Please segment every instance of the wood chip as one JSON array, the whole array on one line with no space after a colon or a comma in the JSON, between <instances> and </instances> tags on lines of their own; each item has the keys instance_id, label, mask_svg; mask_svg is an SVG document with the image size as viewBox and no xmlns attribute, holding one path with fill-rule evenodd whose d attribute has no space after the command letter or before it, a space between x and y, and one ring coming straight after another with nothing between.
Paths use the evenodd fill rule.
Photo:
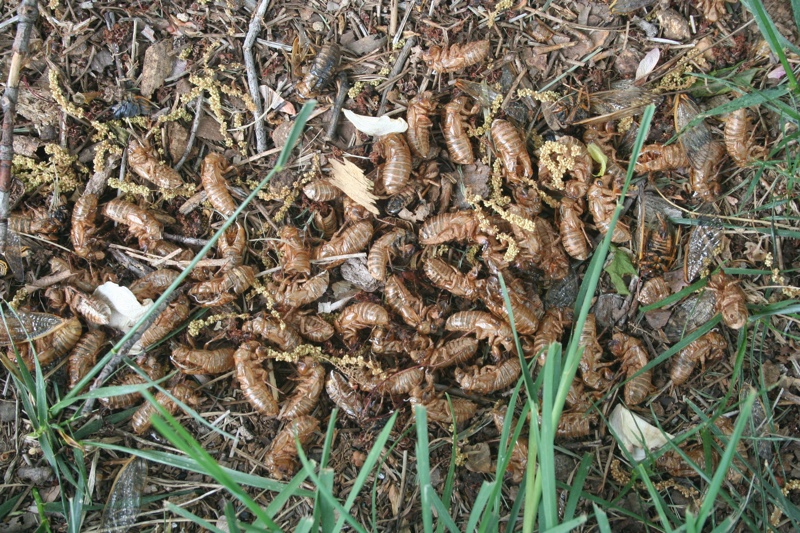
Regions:
<instances>
[{"instance_id":1,"label":"wood chip","mask_svg":"<svg viewBox=\"0 0 800 533\"><path fill-rule=\"evenodd\" d=\"M330 181L334 185L340 189L355 202L365 207L369 211L375 215L379 215L379 211L376 205L377 197L372 194L373 184L365 175L361 169L351 162L346 160L343 163L332 159L330 165L332 171Z\"/></svg>"}]
</instances>

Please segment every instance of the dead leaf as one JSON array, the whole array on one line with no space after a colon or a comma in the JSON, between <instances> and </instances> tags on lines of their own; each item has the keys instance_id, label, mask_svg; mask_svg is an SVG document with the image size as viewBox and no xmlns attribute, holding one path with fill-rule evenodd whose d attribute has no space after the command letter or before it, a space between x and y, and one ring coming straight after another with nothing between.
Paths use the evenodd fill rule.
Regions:
<instances>
[{"instance_id":1,"label":"dead leaf","mask_svg":"<svg viewBox=\"0 0 800 533\"><path fill-rule=\"evenodd\" d=\"M489 473L494 472L491 455L488 443L483 442L473 445L462 446L461 451L466 457L465 467L472 472L485 473Z\"/></svg>"},{"instance_id":2,"label":"dead leaf","mask_svg":"<svg viewBox=\"0 0 800 533\"><path fill-rule=\"evenodd\" d=\"M391 504L393 516L397 516L399 512L399 506L401 501L400 492L394 483L390 483L388 491L388 496Z\"/></svg>"},{"instance_id":3,"label":"dead leaf","mask_svg":"<svg viewBox=\"0 0 800 533\"><path fill-rule=\"evenodd\" d=\"M381 136L393 133L404 133L408 128L408 124L403 118L391 118L385 115L378 117L372 117L357 114L344 108L343 112L346 118L361 132L367 135L376 136Z\"/></svg>"},{"instance_id":4,"label":"dead leaf","mask_svg":"<svg viewBox=\"0 0 800 533\"><path fill-rule=\"evenodd\" d=\"M637 69L635 80L645 79L655 68L660 58L660 49L656 47L649 51L640 62Z\"/></svg>"},{"instance_id":5,"label":"dead leaf","mask_svg":"<svg viewBox=\"0 0 800 533\"><path fill-rule=\"evenodd\" d=\"M347 160L341 162L331 159L330 166L332 171L330 181L334 185L343 191L347 196L360 205L364 206L370 212L379 216L379 211L376 205L377 197L372 194L373 183L367 179L363 171L353 163Z\"/></svg>"},{"instance_id":6,"label":"dead leaf","mask_svg":"<svg viewBox=\"0 0 800 533\"><path fill-rule=\"evenodd\" d=\"M609 424L619 445L630 453L635 461L642 461L646 456L645 450L654 451L665 445L673 436L657 428L619 404L616 405L609 418Z\"/></svg>"},{"instance_id":7,"label":"dead leaf","mask_svg":"<svg viewBox=\"0 0 800 533\"><path fill-rule=\"evenodd\" d=\"M418 206L413 213L405 208L398 213L398 218L409 221L414 222L420 222L426 219L431 212L431 208L430 204L423 202Z\"/></svg>"},{"instance_id":8,"label":"dead leaf","mask_svg":"<svg viewBox=\"0 0 800 533\"><path fill-rule=\"evenodd\" d=\"M155 91L163 84L165 79L171 74L173 67L174 57L172 53L172 44L171 40L166 40L150 46L145 53L142 74L142 80L140 86L141 94L149 99Z\"/></svg>"},{"instance_id":9,"label":"dead leaf","mask_svg":"<svg viewBox=\"0 0 800 533\"><path fill-rule=\"evenodd\" d=\"M366 258L349 258L340 268L342 277L347 281L367 292L373 292L377 290L381 287L381 283L374 278L372 276L367 268L367 263Z\"/></svg>"}]
</instances>

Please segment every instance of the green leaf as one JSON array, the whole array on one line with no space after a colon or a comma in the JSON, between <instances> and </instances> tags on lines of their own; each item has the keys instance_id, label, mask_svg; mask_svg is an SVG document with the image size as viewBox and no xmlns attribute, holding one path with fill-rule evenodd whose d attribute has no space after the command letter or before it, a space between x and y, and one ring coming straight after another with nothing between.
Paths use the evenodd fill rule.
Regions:
<instances>
[{"instance_id":1,"label":"green leaf","mask_svg":"<svg viewBox=\"0 0 800 533\"><path fill-rule=\"evenodd\" d=\"M633 265L629 256L617 247L611 246L613 255L611 260L605 268L604 266L604 271L608 273L613 284L618 294L625 296L630 294L627 288L627 284L623 278L626 275L636 276L637 270Z\"/></svg>"},{"instance_id":2,"label":"green leaf","mask_svg":"<svg viewBox=\"0 0 800 533\"><path fill-rule=\"evenodd\" d=\"M752 80L759 69L749 69L739 73L735 73L735 69L725 69L705 75L699 74L700 79L689 90L692 96L700 98L709 97L727 93L732 91L736 88L748 88L752 87Z\"/></svg>"}]
</instances>

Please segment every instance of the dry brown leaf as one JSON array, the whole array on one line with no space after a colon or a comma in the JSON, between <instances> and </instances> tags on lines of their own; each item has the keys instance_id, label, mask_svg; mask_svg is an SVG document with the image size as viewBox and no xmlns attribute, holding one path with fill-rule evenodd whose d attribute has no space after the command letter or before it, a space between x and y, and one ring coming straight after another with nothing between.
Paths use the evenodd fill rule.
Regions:
<instances>
[{"instance_id":1,"label":"dry brown leaf","mask_svg":"<svg viewBox=\"0 0 800 533\"><path fill-rule=\"evenodd\" d=\"M465 465L468 470L481 473L488 473L495 472L492 463L491 454L488 443L484 442L469 446L464 446L461 451L466 455L466 460Z\"/></svg>"},{"instance_id":2,"label":"dry brown leaf","mask_svg":"<svg viewBox=\"0 0 800 533\"><path fill-rule=\"evenodd\" d=\"M163 84L165 79L171 74L173 68L174 56L172 53L172 42L168 40L150 46L145 53L142 74L142 79L140 87L142 95L148 98Z\"/></svg>"},{"instance_id":3,"label":"dry brown leaf","mask_svg":"<svg viewBox=\"0 0 800 533\"><path fill-rule=\"evenodd\" d=\"M331 172L330 182L341 190L355 202L367 208L367 210L375 215L380 214L376 204L377 197L372 194L373 184L365 175L361 169L351 162L346 160L343 163L334 159L330 160Z\"/></svg>"}]
</instances>

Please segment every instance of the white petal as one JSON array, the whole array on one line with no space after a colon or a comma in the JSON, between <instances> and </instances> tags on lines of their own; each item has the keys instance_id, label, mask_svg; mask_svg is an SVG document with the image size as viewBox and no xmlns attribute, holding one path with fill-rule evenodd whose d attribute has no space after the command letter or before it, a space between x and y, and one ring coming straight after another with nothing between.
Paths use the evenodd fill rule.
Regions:
<instances>
[{"instance_id":1,"label":"white petal","mask_svg":"<svg viewBox=\"0 0 800 533\"><path fill-rule=\"evenodd\" d=\"M400 118L394 119L384 115L380 117L372 117L359 115L347 109L343 110L346 118L361 132L373 136L381 136L393 133L403 133L408 129L408 125L404 119Z\"/></svg>"},{"instance_id":2,"label":"white petal","mask_svg":"<svg viewBox=\"0 0 800 533\"><path fill-rule=\"evenodd\" d=\"M673 436L657 428L619 404L618 404L611 413L609 420L609 425L618 440L618 444L629 452L635 461L642 461L646 456L645 449L652 451L664 446Z\"/></svg>"},{"instance_id":3,"label":"white petal","mask_svg":"<svg viewBox=\"0 0 800 533\"><path fill-rule=\"evenodd\" d=\"M640 62L638 66L635 79L639 80L649 75L655 68L660 58L660 50L656 47L649 51Z\"/></svg>"},{"instance_id":4,"label":"white petal","mask_svg":"<svg viewBox=\"0 0 800 533\"><path fill-rule=\"evenodd\" d=\"M153 304L152 300L145 300L145 305L141 305L133 293L127 287L123 287L111 282L107 282L96 288L93 295L108 305L111 310L111 315L108 326L115 328L123 332L128 332L148 310Z\"/></svg>"}]
</instances>

